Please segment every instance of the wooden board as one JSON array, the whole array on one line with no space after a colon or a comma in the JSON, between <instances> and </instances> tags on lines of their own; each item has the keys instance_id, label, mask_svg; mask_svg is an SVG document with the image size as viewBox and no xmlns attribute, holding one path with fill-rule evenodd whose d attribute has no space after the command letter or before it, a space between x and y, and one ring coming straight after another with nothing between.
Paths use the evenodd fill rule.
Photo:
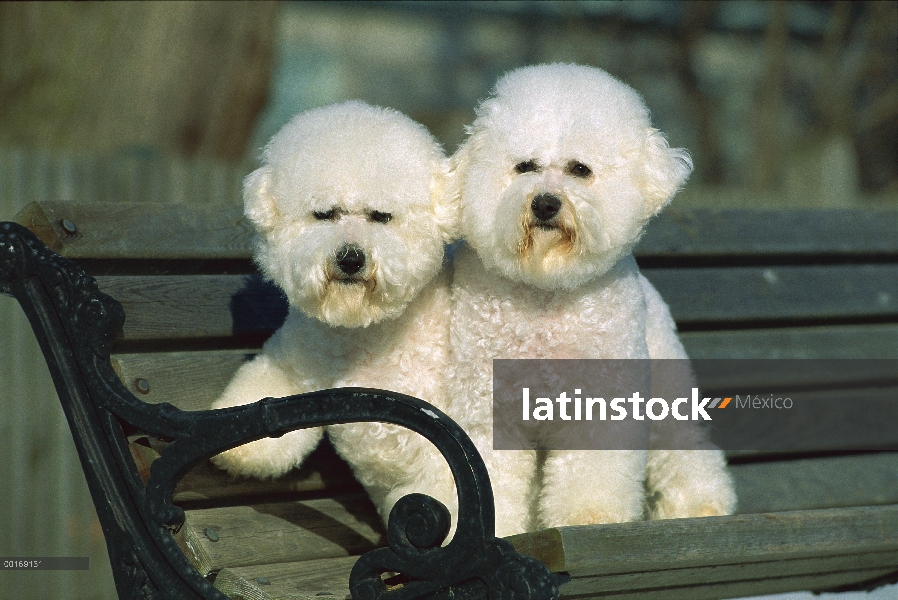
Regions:
<instances>
[{"instance_id":1,"label":"wooden board","mask_svg":"<svg viewBox=\"0 0 898 600\"><path fill-rule=\"evenodd\" d=\"M734 479L738 503L737 509L740 514L893 504L898 504L898 453L879 453L783 461L774 461L731 465L730 470Z\"/></svg>"},{"instance_id":2,"label":"wooden board","mask_svg":"<svg viewBox=\"0 0 898 600\"><path fill-rule=\"evenodd\" d=\"M203 556L202 564L206 571L203 575L228 567L299 561L323 558L358 555L386 543L383 526L372 504L364 493L317 499L191 510L187 511L188 524ZM205 533L206 529L214 530L218 540L213 542Z\"/></svg>"},{"instance_id":3,"label":"wooden board","mask_svg":"<svg viewBox=\"0 0 898 600\"><path fill-rule=\"evenodd\" d=\"M727 359L780 359L784 358L807 359L898 359L898 324L882 324L753 329L720 331L694 331L681 333L680 337L690 358Z\"/></svg>"},{"instance_id":4,"label":"wooden board","mask_svg":"<svg viewBox=\"0 0 898 600\"><path fill-rule=\"evenodd\" d=\"M345 557L293 563L285 563L223 569L215 579L215 587L230 597L239 597L248 600L319 600L323 597L331 597L335 600L345 600L349 598L349 574L358 557Z\"/></svg>"},{"instance_id":5,"label":"wooden board","mask_svg":"<svg viewBox=\"0 0 898 600\"><path fill-rule=\"evenodd\" d=\"M696 324L760 321L765 322L792 322L868 318L898 318L898 265L890 264L846 265L657 269L644 269L643 273L656 287L670 307L672 315L681 329Z\"/></svg>"},{"instance_id":6,"label":"wooden board","mask_svg":"<svg viewBox=\"0 0 898 600\"><path fill-rule=\"evenodd\" d=\"M635 252L642 265L657 264L660 260L694 258L736 261L749 256L762 256L779 260L805 255L814 255L818 257L894 255L898 250L898 211L892 209L870 210L839 209L833 210L735 210L670 208L650 223Z\"/></svg>"},{"instance_id":7,"label":"wooden board","mask_svg":"<svg viewBox=\"0 0 898 600\"><path fill-rule=\"evenodd\" d=\"M831 266L762 268L756 267L650 270L646 273L669 303L673 315L681 329L712 324L720 330L736 323L806 322L869 319L898 319L898 265L862 265L848 268ZM125 341L204 338L224 338L243 335L268 335L282 323L287 311L286 301L276 287L252 275L210 275L206 276L99 277L100 289L122 303L127 315L124 330ZM826 295L817 292L821 289L829 290Z\"/></svg>"},{"instance_id":8,"label":"wooden board","mask_svg":"<svg viewBox=\"0 0 898 600\"><path fill-rule=\"evenodd\" d=\"M119 301L125 309L126 319L123 330L124 341L246 337L258 336L267 337L283 323L287 313L287 304L280 291L257 276L243 275L206 275L190 276L175 275L147 277L140 276L98 277L99 289Z\"/></svg>"},{"instance_id":9,"label":"wooden board","mask_svg":"<svg viewBox=\"0 0 898 600\"><path fill-rule=\"evenodd\" d=\"M849 359L898 359L898 324L833 327L770 329L683 333L681 337L689 355L694 358L725 359L777 359L788 358ZM142 400L152 403L168 402L184 410L206 410L216 400L241 364L255 355L258 350L219 350L213 351L133 353L113 355L113 365L123 382ZM146 384L139 388L137 382L142 379Z\"/></svg>"},{"instance_id":10,"label":"wooden board","mask_svg":"<svg viewBox=\"0 0 898 600\"><path fill-rule=\"evenodd\" d=\"M582 581L576 580L568 584L569 590L562 587L560 597L564 599L609 598L632 600L716 600L803 590L812 591L824 591L871 581L895 574L895 566L898 556L893 553L877 555L859 562L869 564L881 563L878 567L843 570L831 568L830 562L843 569L856 561L854 555L835 561L780 561L758 565L677 570L673 572L648 572L644 578L639 575L616 575ZM799 570L799 575L776 576L777 571Z\"/></svg>"},{"instance_id":11,"label":"wooden board","mask_svg":"<svg viewBox=\"0 0 898 600\"><path fill-rule=\"evenodd\" d=\"M573 527L555 528L509 538L518 550L540 559L556 572L565 571L577 578L648 571L773 562L782 560L898 551L898 505L801 511Z\"/></svg>"},{"instance_id":12,"label":"wooden board","mask_svg":"<svg viewBox=\"0 0 898 600\"><path fill-rule=\"evenodd\" d=\"M238 350L120 354L112 356L113 366L122 381L137 397L146 402L155 404L167 402L183 410L207 410L221 394L239 367L255 355L254 351Z\"/></svg>"},{"instance_id":13,"label":"wooden board","mask_svg":"<svg viewBox=\"0 0 898 600\"><path fill-rule=\"evenodd\" d=\"M679 210L675 208L665 212L650 223L634 253L644 261L673 257L715 259L752 256L793 257L798 255L876 257L898 253L898 211L886 209L786 211L693 209ZM83 204L59 202L31 203L14 220L33 228L53 248L59 248L64 255L76 258L229 257L249 258L252 253L252 228L243 217L240 206L210 207L201 205L129 204ZM61 228L61 219L67 219L76 225L80 233L73 236Z\"/></svg>"},{"instance_id":14,"label":"wooden board","mask_svg":"<svg viewBox=\"0 0 898 600\"><path fill-rule=\"evenodd\" d=\"M823 589L870 579L889 573L898 560L898 553L888 552L817 559L801 559L758 564L672 570L576 579L561 587L561 598L612 598L671 600L713 600L749 594L762 594L799 589ZM230 596L256 600L316 600L323 596L334 596L340 600L348 598L348 577L356 557L306 562L223 569L217 576L214 587ZM796 572L810 575L790 575Z\"/></svg>"},{"instance_id":15,"label":"wooden board","mask_svg":"<svg viewBox=\"0 0 898 600\"><path fill-rule=\"evenodd\" d=\"M241 206L224 205L124 204L54 202L30 203L14 217L15 221L30 228L54 251L69 258L110 259L248 259L252 256L253 229L243 216ZM67 231L63 225L64 220L75 226L74 233Z\"/></svg>"}]
</instances>

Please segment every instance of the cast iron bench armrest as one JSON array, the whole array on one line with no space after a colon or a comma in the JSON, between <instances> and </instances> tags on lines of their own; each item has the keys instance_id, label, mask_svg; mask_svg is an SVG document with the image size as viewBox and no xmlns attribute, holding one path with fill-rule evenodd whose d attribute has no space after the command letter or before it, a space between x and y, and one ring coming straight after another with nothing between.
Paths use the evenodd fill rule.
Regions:
<instances>
[{"instance_id":1,"label":"cast iron bench armrest","mask_svg":"<svg viewBox=\"0 0 898 600\"><path fill-rule=\"evenodd\" d=\"M459 499L459 528L450 544L440 547L450 529L448 509L429 496L414 494L400 499L389 516L388 547L371 551L359 558L350 575L350 589L355 600L405 599L436 596L474 598L554 599L566 577L552 574L540 561L515 552L509 542L495 538L493 497L487 471L473 443L453 420L422 400L386 391L357 388L334 389L278 399L267 398L253 404L218 410L182 411L167 403L152 405L138 400L119 380L110 363L110 344L120 335L125 317L121 304L99 291L96 281L70 260L54 254L28 229L13 223L0 223L0 290L17 298L31 323L47 361L68 421L106 539L117 588L121 597L224 599L224 595L194 569L172 536L184 523L184 511L171 504L176 483L195 465L223 451L254 440L312 426L363 421L384 421L410 428L429 439L445 457L455 478ZM169 442L153 465L145 486L128 449L127 436L138 431ZM381 575L388 572L400 573L403 583L388 590Z\"/></svg>"}]
</instances>

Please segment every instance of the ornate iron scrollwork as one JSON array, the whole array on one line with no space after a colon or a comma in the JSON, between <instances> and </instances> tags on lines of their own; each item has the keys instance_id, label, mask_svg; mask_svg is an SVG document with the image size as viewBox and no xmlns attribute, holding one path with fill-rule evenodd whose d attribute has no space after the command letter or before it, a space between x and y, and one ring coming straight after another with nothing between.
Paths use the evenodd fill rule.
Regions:
<instances>
[{"instance_id":1,"label":"ornate iron scrollwork","mask_svg":"<svg viewBox=\"0 0 898 600\"><path fill-rule=\"evenodd\" d=\"M193 568L170 534L184 523L183 511L171 503L176 483L197 463L243 443L305 427L361 421L382 421L405 426L429 438L445 457L455 477L459 498L459 527L449 545L441 546L450 528L447 508L429 496L414 494L401 499L391 512L388 528L389 547L372 551L358 559L349 581L355 600L406 599L437 596L510 600L554 599L564 579L534 559L517 553L508 542L495 538L493 498L487 471L473 443L454 421L424 401L392 392L355 388L328 390L218 410L187 412L168 404L149 405L124 388L110 365L110 348L124 324L124 311L117 301L100 292L95 281L73 262L55 254L28 230L14 223L0 223L0 291L16 296L28 316L45 355L70 426L106 538L118 591L121 598L226 598ZM128 449L126 434L134 429L170 443L151 467L150 478L144 486ZM401 573L403 581L389 588L381 577L388 572Z\"/></svg>"}]
</instances>

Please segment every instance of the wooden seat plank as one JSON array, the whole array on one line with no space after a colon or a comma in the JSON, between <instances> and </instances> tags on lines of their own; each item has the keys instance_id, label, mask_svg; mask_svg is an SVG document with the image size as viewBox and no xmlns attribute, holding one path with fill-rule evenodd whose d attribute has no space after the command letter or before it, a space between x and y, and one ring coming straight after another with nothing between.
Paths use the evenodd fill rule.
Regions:
<instances>
[{"instance_id":1,"label":"wooden seat plank","mask_svg":"<svg viewBox=\"0 0 898 600\"><path fill-rule=\"evenodd\" d=\"M348 584L349 574L358 557L344 557L331 559L315 560L298 563L271 564L248 567L225 568L215 578L215 587L230 597L251 600L320 600L324 597L336 600L348 600L350 597Z\"/></svg>"},{"instance_id":2,"label":"wooden seat plank","mask_svg":"<svg viewBox=\"0 0 898 600\"><path fill-rule=\"evenodd\" d=\"M568 572L575 578L622 573L757 563L782 560L898 551L898 504L874 507L844 508L641 522L574 527L554 528L508 538L518 550L540 559L556 572Z\"/></svg>"},{"instance_id":3,"label":"wooden seat plank","mask_svg":"<svg viewBox=\"0 0 898 600\"><path fill-rule=\"evenodd\" d=\"M738 502L737 510L740 514L894 504L898 504L898 453L881 453L869 455L836 456L788 461L775 461L732 465L730 469L735 483Z\"/></svg>"},{"instance_id":4,"label":"wooden seat plank","mask_svg":"<svg viewBox=\"0 0 898 600\"><path fill-rule=\"evenodd\" d=\"M661 600L712 600L749 594L765 594L795 589L797 582L810 583L816 590L873 579L892 572L898 556L895 551L813 559L799 559L758 563L746 566L738 565L651 571L575 579L561 588L561 598L580 599L605 597L624 598L655 598ZM348 598L348 575L357 557L348 557L340 559L222 569L215 581L216 588L230 596L256 600L309 600L332 595L342 599Z\"/></svg>"},{"instance_id":5,"label":"wooden seat plank","mask_svg":"<svg viewBox=\"0 0 898 600\"><path fill-rule=\"evenodd\" d=\"M184 527L188 528L202 558L198 567L206 571L203 575L229 567L300 561L324 558L358 555L385 544L385 535L382 524L372 504L363 492L317 499L188 510ZM206 534L207 530L214 531L215 542Z\"/></svg>"},{"instance_id":6,"label":"wooden seat plank","mask_svg":"<svg viewBox=\"0 0 898 600\"><path fill-rule=\"evenodd\" d=\"M643 578L638 575L615 575L604 578L594 578L572 581L570 590L561 587L560 599L608 598L632 600L717 600L792 591L797 589L826 590L875 580L895 573L896 554L884 554L869 562L882 564L872 568L857 568L845 571L831 568L827 561L779 561L754 565L653 572L647 572ZM775 572L801 569L800 574L776 576ZM841 558L835 562L839 567L845 564ZM716 577L719 581L710 584Z\"/></svg>"}]
</instances>

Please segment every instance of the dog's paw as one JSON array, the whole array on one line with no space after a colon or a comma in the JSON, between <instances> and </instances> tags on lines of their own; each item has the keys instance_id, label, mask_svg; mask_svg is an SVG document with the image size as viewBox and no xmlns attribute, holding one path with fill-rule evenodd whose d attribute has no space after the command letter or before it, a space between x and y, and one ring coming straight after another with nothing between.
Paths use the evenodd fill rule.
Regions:
<instances>
[{"instance_id":1,"label":"dog's paw","mask_svg":"<svg viewBox=\"0 0 898 600\"><path fill-rule=\"evenodd\" d=\"M676 499L666 498L659 498L654 502L649 511L650 520L720 516L733 514L735 507L735 497L729 493L723 493L716 499L692 500L680 497Z\"/></svg>"},{"instance_id":2,"label":"dog's paw","mask_svg":"<svg viewBox=\"0 0 898 600\"><path fill-rule=\"evenodd\" d=\"M314 449L321 437L320 428L300 430L288 433L279 438L265 438L239 446L212 457L211 463L235 476L249 476L261 479L266 479L280 477L295 467L299 466L308 454Z\"/></svg>"},{"instance_id":3,"label":"dog's paw","mask_svg":"<svg viewBox=\"0 0 898 600\"><path fill-rule=\"evenodd\" d=\"M555 527L589 525L628 522L640 519L640 515L633 511L623 510L612 511L602 507L591 507L547 519L543 519L543 523L545 527Z\"/></svg>"}]
</instances>

